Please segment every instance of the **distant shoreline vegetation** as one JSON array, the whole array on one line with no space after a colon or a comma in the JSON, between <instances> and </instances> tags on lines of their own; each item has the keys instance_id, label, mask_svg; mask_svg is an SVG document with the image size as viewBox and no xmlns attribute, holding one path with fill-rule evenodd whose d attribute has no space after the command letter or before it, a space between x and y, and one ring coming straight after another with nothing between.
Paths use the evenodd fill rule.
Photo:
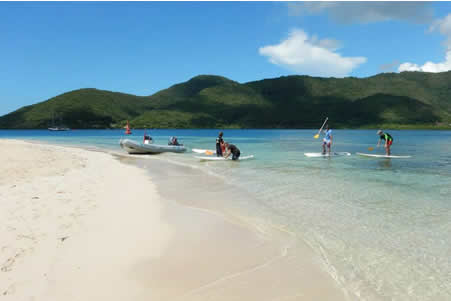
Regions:
<instances>
[{"instance_id":1,"label":"distant shoreline vegetation","mask_svg":"<svg viewBox=\"0 0 451 301\"><path fill-rule=\"evenodd\" d=\"M52 114L60 116L65 125L74 129L94 129L123 128L128 119L132 128L150 128L207 129L216 128L271 129L317 129L325 116L329 117L331 128L364 129L451 129L451 72L436 73L414 72L385 73L366 78L324 78L304 76L287 76L250 82L242 84L220 76L208 75L201 75L148 96L139 96L90 88L71 91L33 105L23 107L0 118L0 129L47 129L52 123Z\"/></svg>"}]
</instances>

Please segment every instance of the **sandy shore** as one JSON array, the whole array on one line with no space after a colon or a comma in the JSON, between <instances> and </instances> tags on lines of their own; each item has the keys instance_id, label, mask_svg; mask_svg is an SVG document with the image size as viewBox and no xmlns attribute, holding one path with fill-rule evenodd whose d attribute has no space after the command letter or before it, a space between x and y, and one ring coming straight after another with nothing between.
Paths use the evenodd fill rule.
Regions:
<instances>
[{"instance_id":1,"label":"sandy shore","mask_svg":"<svg viewBox=\"0 0 451 301\"><path fill-rule=\"evenodd\" d=\"M262 232L228 220L221 215L206 210L179 205L175 199L160 196L145 169L122 163L109 154L73 148L38 144L9 140L0 140L0 163L2 167L0 179L0 297L5 300L257 300L344 300L344 295L332 279L312 261L313 255L306 250L300 253L290 250L303 248L288 235Z\"/></svg>"}]
</instances>

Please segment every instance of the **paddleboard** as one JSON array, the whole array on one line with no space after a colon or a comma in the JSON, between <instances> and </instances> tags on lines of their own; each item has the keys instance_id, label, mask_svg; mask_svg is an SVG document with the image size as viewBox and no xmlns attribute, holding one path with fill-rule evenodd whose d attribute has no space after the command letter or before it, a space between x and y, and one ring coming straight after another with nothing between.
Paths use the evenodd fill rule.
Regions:
<instances>
[{"instance_id":1,"label":"paddleboard","mask_svg":"<svg viewBox=\"0 0 451 301\"><path fill-rule=\"evenodd\" d=\"M357 152L356 154L362 156L370 157L383 158L411 158L411 156L398 156L394 155L386 156L388 155L371 154L361 153Z\"/></svg>"},{"instance_id":2,"label":"paddleboard","mask_svg":"<svg viewBox=\"0 0 451 301\"><path fill-rule=\"evenodd\" d=\"M232 160L232 156L229 156L227 159L223 157L213 157L215 156L209 157L199 156L195 156L195 158L199 159L202 161L223 161ZM250 155L246 156L240 156L238 160L236 161L240 161L254 158L254 156L253 155Z\"/></svg>"},{"instance_id":3,"label":"paddleboard","mask_svg":"<svg viewBox=\"0 0 451 301\"><path fill-rule=\"evenodd\" d=\"M216 156L216 152L215 150L201 149L192 149L193 152L201 154L205 154L210 155L215 154Z\"/></svg>"},{"instance_id":4,"label":"paddleboard","mask_svg":"<svg viewBox=\"0 0 451 301\"><path fill-rule=\"evenodd\" d=\"M305 156L310 157L323 157L340 156L349 156L352 154L348 152L331 152L330 154L326 153L327 154L319 153L304 153Z\"/></svg>"}]
</instances>

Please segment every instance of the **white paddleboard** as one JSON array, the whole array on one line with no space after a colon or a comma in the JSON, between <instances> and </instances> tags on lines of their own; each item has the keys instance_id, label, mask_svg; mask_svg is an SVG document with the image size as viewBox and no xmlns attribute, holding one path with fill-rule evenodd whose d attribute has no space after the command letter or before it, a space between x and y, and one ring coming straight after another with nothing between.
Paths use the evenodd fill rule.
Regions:
<instances>
[{"instance_id":1,"label":"white paddleboard","mask_svg":"<svg viewBox=\"0 0 451 301\"><path fill-rule=\"evenodd\" d=\"M201 154L212 154L216 155L216 150L200 149L192 149L193 152Z\"/></svg>"},{"instance_id":2,"label":"white paddleboard","mask_svg":"<svg viewBox=\"0 0 451 301\"><path fill-rule=\"evenodd\" d=\"M217 157L213 156L209 157L199 156L195 156L195 158L199 159L202 161L223 161L232 160L232 156L229 156L227 159L223 157ZM254 156L253 155L249 155L247 156L240 156L237 161L240 161L254 158Z\"/></svg>"},{"instance_id":3,"label":"white paddleboard","mask_svg":"<svg viewBox=\"0 0 451 301\"><path fill-rule=\"evenodd\" d=\"M305 156L310 157L324 157L341 156L349 156L352 154L348 152L331 152L330 154L328 153L325 154L321 153L304 153Z\"/></svg>"},{"instance_id":4,"label":"white paddleboard","mask_svg":"<svg viewBox=\"0 0 451 301\"><path fill-rule=\"evenodd\" d=\"M389 155L391 156L376 154L371 154L361 153L357 152L356 154L362 156L370 157L383 158L411 158L411 156L403 156Z\"/></svg>"}]
</instances>

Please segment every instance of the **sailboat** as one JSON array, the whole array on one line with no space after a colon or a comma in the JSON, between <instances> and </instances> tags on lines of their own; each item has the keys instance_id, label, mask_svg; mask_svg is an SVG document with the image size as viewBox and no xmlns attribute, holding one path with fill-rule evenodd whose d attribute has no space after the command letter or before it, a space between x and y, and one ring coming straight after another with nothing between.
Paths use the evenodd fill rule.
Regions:
<instances>
[{"instance_id":1,"label":"sailboat","mask_svg":"<svg viewBox=\"0 0 451 301\"><path fill-rule=\"evenodd\" d=\"M62 118L60 116L60 125L55 125L54 114L53 112L52 117L52 123L51 127L48 128L48 130L53 131L69 131L70 129L70 128L63 126L61 120L62 122Z\"/></svg>"},{"instance_id":2,"label":"sailboat","mask_svg":"<svg viewBox=\"0 0 451 301\"><path fill-rule=\"evenodd\" d=\"M129 135L132 134L131 130L130 129L129 122L127 119L127 122L125 134Z\"/></svg>"}]
</instances>

